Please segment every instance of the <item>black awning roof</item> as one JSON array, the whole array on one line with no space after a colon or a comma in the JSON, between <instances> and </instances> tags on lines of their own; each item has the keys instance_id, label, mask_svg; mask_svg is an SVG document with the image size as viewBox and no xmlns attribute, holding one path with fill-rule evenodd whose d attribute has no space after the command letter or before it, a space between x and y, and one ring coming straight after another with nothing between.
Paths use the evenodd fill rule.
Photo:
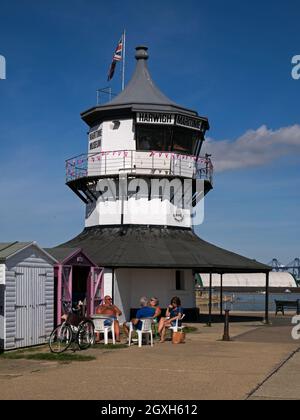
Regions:
<instances>
[{"instance_id":1,"label":"black awning roof","mask_svg":"<svg viewBox=\"0 0 300 420\"><path fill-rule=\"evenodd\" d=\"M81 248L98 266L121 268L166 268L185 269L189 268L203 272L225 273L260 272L266 272L271 271L271 267L215 246L201 239L191 229L183 229L140 226L106 227L96 226L98 227L85 228L82 233L70 241L53 249L55 254L59 254L61 249L64 255L68 248Z\"/></svg>"}]
</instances>

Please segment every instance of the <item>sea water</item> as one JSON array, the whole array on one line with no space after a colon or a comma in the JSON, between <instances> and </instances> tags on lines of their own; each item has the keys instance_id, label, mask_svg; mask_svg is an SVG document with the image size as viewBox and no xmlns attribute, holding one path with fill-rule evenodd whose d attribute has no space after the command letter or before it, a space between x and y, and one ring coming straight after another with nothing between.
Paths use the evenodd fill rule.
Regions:
<instances>
[{"instance_id":1,"label":"sea water","mask_svg":"<svg viewBox=\"0 0 300 420\"><path fill-rule=\"evenodd\" d=\"M251 312L263 312L265 309L265 301L266 297L264 293L259 292L255 293L234 293L224 292L224 296L228 297L231 301L223 303L224 308L232 311ZM299 299L300 301L300 293L290 293L270 293L269 298L269 308L271 312L276 310L275 300L295 301Z\"/></svg>"}]
</instances>

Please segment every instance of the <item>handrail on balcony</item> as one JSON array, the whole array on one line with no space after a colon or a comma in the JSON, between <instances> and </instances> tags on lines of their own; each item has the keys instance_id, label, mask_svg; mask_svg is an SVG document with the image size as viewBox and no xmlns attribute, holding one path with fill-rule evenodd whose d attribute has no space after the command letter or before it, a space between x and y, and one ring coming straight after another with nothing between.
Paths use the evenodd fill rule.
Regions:
<instances>
[{"instance_id":1,"label":"handrail on balcony","mask_svg":"<svg viewBox=\"0 0 300 420\"><path fill-rule=\"evenodd\" d=\"M153 151L119 150L117 151L107 151L84 154L79 155L66 161L66 179L67 183L81 178L98 176L117 175L122 171L133 174L162 175L180 176L189 178L206 179L212 184L213 180L213 166L210 157L199 157L171 152Z\"/></svg>"}]
</instances>

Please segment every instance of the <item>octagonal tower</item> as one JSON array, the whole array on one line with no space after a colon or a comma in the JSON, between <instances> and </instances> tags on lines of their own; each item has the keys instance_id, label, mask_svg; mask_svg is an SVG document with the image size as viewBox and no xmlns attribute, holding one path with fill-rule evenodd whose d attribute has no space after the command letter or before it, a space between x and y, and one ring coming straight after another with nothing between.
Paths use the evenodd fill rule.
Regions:
<instances>
[{"instance_id":1,"label":"octagonal tower","mask_svg":"<svg viewBox=\"0 0 300 420\"><path fill-rule=\"evenodd\" d=\"M107 104L94 107L82 113L82 118L89 127L88 138L88 153L68 160L66 164L67 174L67 184L81 199L86 205L85 227L132 225L162 226L193 228L192 207L182 198L188 187L195 206L197 199L197 179L202 181L204 195L212 188L212 165L208 156L200 157L201 149L209 124L207 118L199 116L197 112L178 105L165 96L155 85L149 73L147 65L148 55L148 47L141 46L136 48L137 65L133 76L124 91Z\"/></svg>"}]
</instances>

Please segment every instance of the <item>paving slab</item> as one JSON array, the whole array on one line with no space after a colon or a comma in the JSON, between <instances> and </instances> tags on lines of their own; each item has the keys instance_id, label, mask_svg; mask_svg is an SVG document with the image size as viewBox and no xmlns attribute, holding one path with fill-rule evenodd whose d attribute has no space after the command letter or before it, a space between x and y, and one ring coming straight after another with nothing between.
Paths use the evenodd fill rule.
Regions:
<instances>
[{"instance_id":1,"label":"paving slab","mask_svg":"<svg viewBox=\"0 0 300 420\"><path fill-rule=\"evenodd\" d=\"M17 375L8 379L0 376L0 394L2 399L79 399L108 400L123 399L127 400L138 399L154 400L177 399L197 400L202 399L214 400L219 399L246 399L250 392L268 376L273 369L290 355L296 348L298 343L286 341L263 340L258 342L247 340L247 334L260 333L259 337L271 334L272 327L265 327L259 322L237 323L231 326L232 342L220 342L224 329L220 323L209 328L199 324L197 334L188 334L186 344L174 345L170 342L155 344L153 348L146 346L140 349L136 346L129 348L107 351L92 349L83 353L95 355L96 360L88 362L74 362L68 365L43 365L43 369L24 369L22 375L18 376L18 368L11 369L10 373ZM11 361L1 360L0 363L11 363Z\"/></svg>"},{"instance_id":2,"label":"paving slab","mask_svg":"<svg viewBox=\"0 0 300 420\"><path fill-rule=\"evenodd\" d=\"M300 350L292 356L279 370L275 372L249 399L256 400L300 400Z\"/></svg>"}]
</instances>

